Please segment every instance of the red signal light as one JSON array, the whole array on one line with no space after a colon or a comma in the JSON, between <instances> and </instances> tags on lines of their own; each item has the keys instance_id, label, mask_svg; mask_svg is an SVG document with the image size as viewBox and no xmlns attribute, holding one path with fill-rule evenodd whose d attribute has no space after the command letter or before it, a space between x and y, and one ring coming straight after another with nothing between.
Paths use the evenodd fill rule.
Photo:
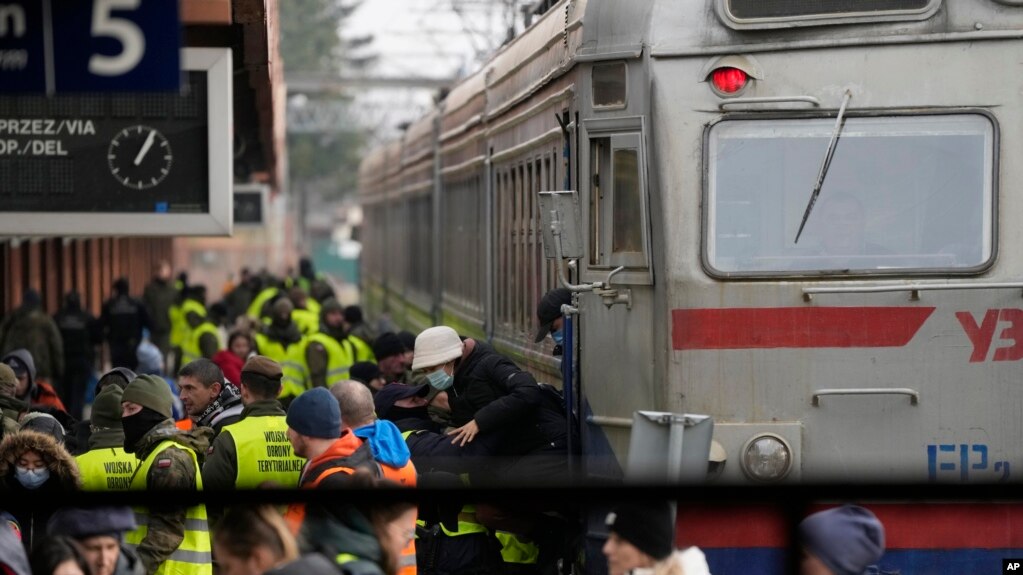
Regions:
<instances>
[{"instance_id":1,"label":"red signal light","mask_svg":"<svg viewBox=\"0 0 1023 575\"><path fill-rule=\"evenodd\" d=\"M747 84L749 77L747 73L740 69L731 67L723 67L714 70L711 75L711 80L712 84L717 91L723 94L729 95L737 93L744 88Z\"/></svg>"}]
</instances>

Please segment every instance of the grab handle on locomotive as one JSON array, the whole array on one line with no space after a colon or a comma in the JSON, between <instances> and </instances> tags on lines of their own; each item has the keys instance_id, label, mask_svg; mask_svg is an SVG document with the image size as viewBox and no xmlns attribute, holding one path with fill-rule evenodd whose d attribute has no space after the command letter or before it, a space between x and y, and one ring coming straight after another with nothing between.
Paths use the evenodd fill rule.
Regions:
<instances>
[{"instance_id":1,"label":"grab handle on locomotive","mask_svg":"<svg viewBox=\"0 0 1023 575\"><path fill-rule=\"evenodd\" d=\"M784 96L780 97L756 97L736 98L721 102L718 108L723 111L740 106L749 105L792 103L809 104L810 107L819 108L821 105L818 99L812 96Z\"/></svg>"},{"instance_id":2,"label":"grab handle on locomotive","mask_svg":"<svg viewBox=\"0 0 1023 575\"><path fill-rule=\"evenodd\" d=\"M920 394L918 391L908 388L847 388L845 389L824 389L816 390L812 396L812 404L815 408L820 406L820 397L827 395L905 395L909 396L911 405L919 405Z\"/></svg>"}]
</instances>

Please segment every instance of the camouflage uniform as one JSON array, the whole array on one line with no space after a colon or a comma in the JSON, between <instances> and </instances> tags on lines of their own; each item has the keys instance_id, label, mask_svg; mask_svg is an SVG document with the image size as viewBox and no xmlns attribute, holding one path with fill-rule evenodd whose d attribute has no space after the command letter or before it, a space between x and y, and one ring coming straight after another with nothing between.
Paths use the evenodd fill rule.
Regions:
<instances>
[{"instance_id":1,"label":"camouflage uniform","mask_svg":"<svg viewBox=\"0 0 1023 575\"><path fill-rule=\"evenodd\" d=\"M0 437L15 433L19 430L19 419L21 414L28 410L28 405L18 400L14 397L17 382L13 370L5 364L0 364Z\"/></svg>"},{"instance_id":2,"label":"camouflage uniform","mask_svg":"<svg viewBox=\"0 0 1023 575\"><path fill-rule=\"evenodd\" d=\"M157 425L141 438L135 447L136 456L143 462L163 440L170 440L182 446L169 448L160 453L160 460L150 468L147 478L147 488L153 490L197 490L196 471L191 457L186 450L196 451L201 461L208 447L211 430L201 428L192 433L184 433L177 429L171 419ZM164 506L150 508L148 530L145 538L138 546L136 551L148 574L154 574L160 566L181 544L184 539L186 512L186 506L169 504ZM163 460L170 460L168 465L163 464Z\"/></svg>"},{"instance_id":3,"label":"camouflage uniform","mask_svg":"<svg viewBox=\"0 0 1023 575\"><path fill-rule=\"evenodd\" d=\"M14 350L22 348L27 349L35 362L36 370L35 377L52 381L63 377L64 367L63 341L58 328L53 319L39 307L30 305L19 308L0 324L0 355L5 355Z\"/></svg>"}]
</instances>

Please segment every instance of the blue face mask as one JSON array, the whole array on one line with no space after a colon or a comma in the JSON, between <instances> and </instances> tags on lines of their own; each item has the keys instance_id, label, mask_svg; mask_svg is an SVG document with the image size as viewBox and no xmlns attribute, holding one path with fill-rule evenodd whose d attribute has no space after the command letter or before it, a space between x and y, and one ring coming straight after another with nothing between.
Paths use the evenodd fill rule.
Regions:
<instances>
[{"instance_id":1,"label":"blue face mask","mask_svg":"<svg viewBox=\"0 0 1023 575\"><path fill-rule=\"evenodd\" d=\"M453 385L453 376L449 375L442 368L428 374L426 375L427 379L431 387L440 391L443 391L449 388Z\"/></svg>"},{"instance_id":2,"label":"blue face mask","mask_svg":"<svg viewBox=\"0 0 1023 575\"><path fill-rule=\"evenodd\" d=\"M16 467L15 474L16 479L27 489L32 490L37 489L49 479L50 473L49 469L44 467L40 469L31 470L21 467Z\"/></svg>"},{"instance_id":3,"label":"blue face mask","mask_svg":"<svg viewBox=\"0 0 1023 575\"><path fill-rule=\"evenodd\" d=\"M562 329L558 329L558 330L551 332L551 336L556 345L562 345L563 341L563 333Z\"/></svg>"}]
</instances>

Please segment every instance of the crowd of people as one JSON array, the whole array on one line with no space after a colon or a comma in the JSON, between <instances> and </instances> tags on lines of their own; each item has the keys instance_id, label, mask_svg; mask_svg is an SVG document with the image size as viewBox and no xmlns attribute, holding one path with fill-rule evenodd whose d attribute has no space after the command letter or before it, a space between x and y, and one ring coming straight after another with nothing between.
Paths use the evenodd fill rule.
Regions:
<instances>
[{"instance_id":1,"label":"crowd of people","mask_svg":"<svg viewBox=\"0 0 1023 575\"><path fill-rule=\"evenodd\" d=\"M151 575L262 574L541 574L563 572L578 561L582 511L569 505L553 508L534 505L371 503L341 496L311 505L226 507L178 504L171 499L147 507L53 508L44 501L81 491L219 491L267 488L336 489L565 484L571 481L568 427L561 396L483 341L462 337L452 327L436 326L417 333L373 330L356 306L343 307L305 261L299 277L283 281L242 271L241 284L207 309L205 289L180 276L175 284L165 263L138 300L121 279L97 320L84 311L76 294L68 294L64 307L53 319L42 312L36 292L26 291L25 304L4 320L0 334L0 494L0 571L18 575ZM675 519L667 502L651 506L622 505L607 517L610 536L603 549L612 575L650 568L653 573L708 573L707 563L698 549L673 552ZM560 344L561 304L570 301L568 290L553 290L539 304L537 341L549 335ZM811 556L834 573L854 573L811 545ZM106 364L99 378L91 375L100 363Z\"/></svg>"}]
</instances>

